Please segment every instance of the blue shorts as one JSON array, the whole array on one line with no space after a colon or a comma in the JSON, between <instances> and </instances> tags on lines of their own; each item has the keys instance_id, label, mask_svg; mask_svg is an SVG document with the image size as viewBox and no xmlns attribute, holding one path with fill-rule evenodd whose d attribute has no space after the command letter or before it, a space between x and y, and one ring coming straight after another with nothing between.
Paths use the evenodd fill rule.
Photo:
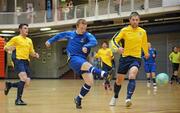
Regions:
<instances>
[{"instance_id":1,"label":"blue shorts","mask_svg":"<svg viewBox=\"0 0 180 113\"><path fill-rule=\"evenodd\" d=\"M69 61L69 67L78 75L84 74L83 73L83 71L81 71L81 68L84 63L88 61L86 59L79 56L71 56L70 60Z\"/></svg>"},{"instance_id":2,"label":"blue shorts","mask_svg":"<svg viewBox=\"0 0 180 113\"><path fill-rule=\"evenodd\" d=\"M129 56L125 57L121 57L119 61L118 75L119 74L127 74L127 73L131 67L136 66L138 68L140 68L141 64L141 59L140 58L130 57L132 56Z\"/></svg>"},{"instance_id":3,"label":"blue shorts","mask_svg":"<svg viewBox=\"0 0 180 113\"><path fill-rule=\"evenodd\" d=\"M21 72L26 72L27 75L31 75L30 74L29 61L27 60L22 60L16 59L14 60L15 64L15 71L19 74Z\"/></svg>"},{"instance_id":4,"label":"blue shorts","mask_svg":"<svg viewBox=\"0 0 180 113\"><path fill-rule=\"evenodd\" d=\"M150 63L152 64L145 64L144 67L146 73L149 73L156 72L156 64L154 63Z\"/></svg>"}]
</instances>

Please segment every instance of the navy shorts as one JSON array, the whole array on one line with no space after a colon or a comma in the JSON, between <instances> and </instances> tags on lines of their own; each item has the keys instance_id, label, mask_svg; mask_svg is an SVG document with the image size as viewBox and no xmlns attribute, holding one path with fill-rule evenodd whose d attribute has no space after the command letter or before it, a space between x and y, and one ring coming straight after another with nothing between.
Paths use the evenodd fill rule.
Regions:
<instances>
[{"instance_id":1,"label":"navy shorts","mask_svg":"<svg viewBox=\"0 0 180 113\"><path fill-rule=\"evenodd\" d=\"M69 61L69 67L78 75L82 75L83 73L83 71L81 71L81 68L84 63L88 61L85 59L85 58L77 56L71 56L71 57Z\"/></svg>"},{"instance_id":2,"label":"navy shorts","mask_svg":"<svg viewBox=\"0 0 180 113\"><path fill-rule=\"evenodd\" d=\"M176 71L178 71L179 67L179 63L174 63L172 64L173 68L173 72Z\"/></svg>"},{"instance_id":3,"label":"navy shorts","mask_svg":"<svg viewBox=\"0 0 180 113\"><path fill-rule=\"evenodd\" d=\"M107 65L108 64L103 63L102 66L102 70L106 71L107 72L111 71L112 69L113 68Z\"/></svg>"},{"instance_id":4,"label":"navy shorts","mask_svg":"<svg viewBox=\"0 0 180 113\"><path fill-rule=\"evenodd\" d=\"M19 74L21 72L26 72L27 75L31 75L30 74L29 61L27 60L22 60L16 59L14 60L15 64L15 71Z\"/></svg>"},{"instance_id":5,"label":"navy shorts","mask_svg":"<svg viewBox=\"0 0 180 113\"><path fill-rule=\"evenodd\" d=\"M140 58L130 57L132 56L128 56L126 57L122 57L119 59L119 63L118 74L127 74L127 73L131 67L136 66L138 68L140 68L141 64L141 59Z\"/></svg>"},{"instance_id":6,"label":"navy shorts","mask_svg":"<svg viewBox=\"0 0 180 113\"><path fill-rule=\"evenodd\" d=\"M156 72L156 64L154 63L148 63L144 65L145 72L148 73Z\"/></svg>"}]
</instances>

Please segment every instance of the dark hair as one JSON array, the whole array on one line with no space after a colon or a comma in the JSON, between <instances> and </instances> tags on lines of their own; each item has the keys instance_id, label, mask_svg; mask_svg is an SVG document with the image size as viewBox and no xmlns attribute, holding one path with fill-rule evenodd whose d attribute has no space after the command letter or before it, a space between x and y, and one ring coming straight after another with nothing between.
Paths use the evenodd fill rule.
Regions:
<instances>
[{"instance_id":1,"label":"dark hair","mask_svg":"<svg viewBox=\"0 0 180 113\"><path fill-rule=\"evenodd\" d=\"M87 21L84 19L80 19L76 22L76 26L78 26L80 24L86 24L87 26Z\"/></svg>"},{"instance_id":2,"label":"dark hair","mask_svg":"<svg viewBox=\"0 0 180 113\"><path fill-rule=\"evenodd\" d=\"M129 17L130 20L133 16L138 16L140 19L140 16L138 12L131 12L130 16Z\"/></svg>"},{"instance_id":3,"label":"dark hair","mask_svg":"<svg viewBox=\"0 0 180 113\"><path fill-rule=\"evenodd\" d=\"M18 29L22 29L23 26L27 26L28 28L28 24L23 23L19 25Z\"/></svg>"},{"instance_id":4,"label":"dark hair","mask_svg":"<svg viewBox=\"0 0 180 113\"><path fill-rule=\"evenodd\" d=\"M178 47L174 46L172 48L173 53L174 51L174 49Z\"/></svg>"},{"instance_id":5,"label":"dark hair","mask_svg":"<svg viewBox=\"0 0 180 113\"><path fill-rule=\"evenodd\" d=\"M109 45L107 41L104 41L100 44L103 45L105 43L108 47Z\"/></svg>"}]
</instances>

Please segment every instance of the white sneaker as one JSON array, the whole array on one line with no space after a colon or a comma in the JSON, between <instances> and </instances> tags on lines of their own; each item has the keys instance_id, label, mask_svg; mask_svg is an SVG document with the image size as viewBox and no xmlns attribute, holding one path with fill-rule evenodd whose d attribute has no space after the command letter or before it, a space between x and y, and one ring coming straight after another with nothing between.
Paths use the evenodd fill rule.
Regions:
<instances>
[{"instance_id":1,"label":"white sneaker","mask_svg":"<svg viewBox=\"0 0 180 113\"><path fill-rule=\"evenodd\" d=\"M151 84L152 83L147 82L147 87L150 88Z\"/></svg>"},{"instance_id":2,"label":"white sneaker","mask_svg":"<svg viewBox=\"0 0 180 113\"><path fill-rule=\"evenodd\" d=\"M157 91L157 86L153 86L154 91Z\"/></svg>"},{"instance_id":3,"label":"white sneaker","mask_svg":"<svg viewBox=\"0 0 180 113\"><path fill-rule=\"evenodd\" d=\"M111 106L115 106L116 104L117 98L112 97L112 98L109 104Z\"/></svg>"},{"instance_id":4,"label":"white sneaker","mask_svg":"<svg viewBox=\"0 0 180 113\"><path fill-rule=\"evenodd\" d=\"M126 101L126 107L130 107L132 104L131 99L126 99L125 103Z\"/></svg>"}]
</instances>

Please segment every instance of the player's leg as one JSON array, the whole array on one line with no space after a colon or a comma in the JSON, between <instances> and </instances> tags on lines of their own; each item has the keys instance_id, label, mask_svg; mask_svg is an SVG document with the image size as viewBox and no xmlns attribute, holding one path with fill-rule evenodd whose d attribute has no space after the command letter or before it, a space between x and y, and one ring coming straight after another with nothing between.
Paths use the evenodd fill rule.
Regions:
<instances>
[{"instance_id":1,"label":"player's leg","mask_svg":"<svg viewBox=\"0 0 180 113\"><path fill-rule=\"evenodd\" d=\"M153 83L153 87L155 91L157 90L156 77L156 64L154 63L155 64L151 64L151 74Z\"/></svg>"},{"instance_id":2,"label":"player's leg","mask_svg":"<svg viewBox=\"0 0 180 113\"><path fill-rule=\"evenodd\" d=\"M121 87L125 77L125 74L117 74L116 80L114 84L114 93L113 97L112 97L110 102L109 105L111 106L115 106L116 104L117 98L118 100L119 93L121 89Z\"/></svg>"},{"instance_id":3,"label":"player's leg","mask_svg":"<svg viewBox=\"0 0 180 113\"><path fill-rule=\"evenodd\" d=\"M136 81L135 81L138 71L138 67L136 66L132 66L129 71L129 82L127 88L127 92L126 103L126 107L130 107L132 105L131 100L131 98L135 90L136 85Z\"/></svg>"},{"instance_id":4,"label":"player's leg","mask_svg":"<svg viewBox=\"0 0 180 113\"><path fill-rule=\"evenodd\" d=\"M151 74L150 73L146 73L147 81L147 87L150 88L151 84L151 80L150 76Z\"/></svg>"},{"instance_id":5,"label":"player's leg","mask_svg":"<svg viewBox=\"0 0 180 113\"><path fill-rule=\"evenodd\" d=\"M151 77L150 73L149 64L144 64L145 74L146 72L147 83L147 87L150 88L151 84L151 80L150 75Z\"/></svg>"},{"instance_id":6,"label":"player's leg","mask_svg":"<svg viewBox=\"0 0 180 113\"><path fill-rule=\"evenodd\" d=\"M108 66L107 64L103 63L102 70L106 71L107 73L108 71L109 77L107 78L105 78L104 85L105 90L110 89L108 90L112 90L111 87L110 82L112 75L112 67Z\"/></svg>"},{"instance_id":7,"label":"player's leg","mask_svg":"<svg viewBox=\"0 0 180 113\"><path fill-rule=\"evenodd\" d=\"M79 75L83 75L82 76L85 82L85 84L83 85L79 94L75 99L76 108L80 109L82 108L81 105L81 101L84 96L88 93L90 89L92 84L93 84L93 78L92 74L96 74L102 77L107 77L108 75L108 73L97 68L92 66L89 62L86 61L86 59L79 57L75 56L74 58L74 56L70 59L69 64L70 62L70 66L73 70L75 72Z\"/></svg>"},{"instance_id":8,"label":"player's leg","mask_svg":"<svg viewBox=\"0 0 180 113\"><path fill-rule=\"evenodd\" d=\"M85 96L90 90L90 89L93 84L93 77L91 73L86 73L82 74L82 77L85 82L83 86L81 88L79 95L75 98L76 108L81 109L82 107L81 106L81 102L82 100Z\"/></svg>"},{"instance_id":9,"label":"player's leg","mask_svg":"<svg viewBox=\"0 0 180 113\"><path fill-rule=\"evenodd\" d=\"M117 99L121 88L122 84L124 80L125 74L127 73L129 65L126 59L127 58L122 58L124 57L120 58L119 63L118 72L115 83L114 84L114 93L113 97L112 97L110 102L109 105L111 106L115 106L116 104Z\"/></svg>"},{"instance_id":10,"label":"player's leg","mask_svg":"<svg viewBox=\"0 0 180 113\"><path fill-rule=\"evenodd\" d=\"M87 72L98 75L102 77L106 77L104 78L108 77L108 72L106 72L93 66L91 66L93 65L88 62L84 62L81 68L81 71Z\"/></svg>"},{"instance_id":11,"label":"player's leg","mask_svg":"<svg viewBox=\"0 0 180 113\"><path fill-rule=\"evenodd\" d=\"M24 92L24 87L28 78L27 73L25 72L20 72L18 75L20 79L20 80L17 87L17 98L15 102L16 105L26 105L26 103L22 100L23 90Z\"/></svg>"},{"instance_id":12,"label":"player's leg","mask_svg":"<svg viewBox=\"0 0 180 113\"><path fill-rule=\"evenodd\" d=\"M21 81L12 83L10 82L6 82L6 87L4 93L5 91L5 95L8 95L9 91L12 87L15 88L17 88L18 89L17 94L17 100L20 99L21 101L21 96L20 98L21 92L23 92L24 87L24 83L27 83L28 86L30 82L30 78L27 78L27 74L26 72L30 73L29 72L29 66L28 61L24 61L18 60L16 59L14 62L15 66L15 70L18 74L18 77L21 79L19 80Z\"/></svg>"},{"instance_id":13,"label":"player's leg","mask_svg":"<svg viewBox=\"0 0 180 113\"><path fill-rule=\"evenodd\" d=\"M173 72L173 73L171 77L170 84L172 84L176 77L175 76L177 72L176 71L176 64L174 63L172 64Z\"/></svg>"},{"instance_id":14,"label":"player's leg","mask_svg":"<svg viewBox=\"0 0 180 113\"><path fill-rule=\"evenodd\" d=\"M178 79L178 74L179 64L176 63L174 66L174 77L176 81L176 82L180 84L179 77Z\"/></svg>"},{"instance_id":15,"label":"player's leg","mask_svg":"<svg viewBox=\"0 0 180 113\"><path fill-rule=\"evenodd\" d=\"M8 95L9 92L12 87L17 88L19 82L11 83L13 82L7 82L6 80L5 85L4 94L7 95ZM17 62L15 58L12 59L13 62L15 71L17 71L17 67L16 69L17 65L16 67L17 63Z\"/></svg>"},{"instance_id":16,"label":"player's leg","mask_svg":"<svg viewBox=\"0 0 180 113\"><path fill-rule=\"evenodd\" d=\"M137 58L133 58L133 57L129 59L130 64L131 63L129 67L129 82L127 88L127 92L126 103L126 107L130 107L132 105L131 98L135 90L136 86L136 81L135 80L139 69L141 64L141 59Z\"/></svg>"}]
</instances>

